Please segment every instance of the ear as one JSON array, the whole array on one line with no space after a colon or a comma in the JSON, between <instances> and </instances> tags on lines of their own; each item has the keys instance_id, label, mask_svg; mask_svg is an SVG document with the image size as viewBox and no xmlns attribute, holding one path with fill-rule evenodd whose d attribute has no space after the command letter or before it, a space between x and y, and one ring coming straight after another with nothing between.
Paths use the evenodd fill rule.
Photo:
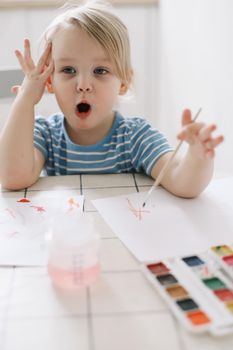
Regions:
<instances>
[{"instance_id":1,"label":"ear","mask_svg":"<svg viewBox=\"0 0 233 350\"><path fill-rule=\"evenodd\" d=\"M133 79L133 69L130 69L127 74L126 80L121 82L120 90L119 91L119 95L125 95L129 88L132 83Z\"/></svg>"},{"instance_id":2,"label":"ear","mask_svg":"<svg viewBox=\"0 0 233 350\"><path fill-rule=\"evenodd\" d=\"M121 83L120 90L119 91L119 95L121 95L121 96L125 94L126 94L126 93L128 90L128 85L125 83Z\"/></svg>"},{"instance_id":3,"label":"ear","mask_svg":"<svg viewBox=\"0 0 233 350\"><path fill-rule=\"evenodd\" d=\"M54 91L52 85L51 77L48 77L47 81L46 82L46 87L48 92L50 93L54 93Z\"/></svg>"}]
</instances>

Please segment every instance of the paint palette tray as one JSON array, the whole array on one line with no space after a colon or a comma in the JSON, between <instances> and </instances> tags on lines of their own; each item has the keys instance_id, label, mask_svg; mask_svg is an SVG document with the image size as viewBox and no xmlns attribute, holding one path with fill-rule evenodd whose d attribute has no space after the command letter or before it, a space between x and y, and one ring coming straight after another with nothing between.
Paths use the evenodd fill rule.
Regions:
<instances>
[{"instance_id":1,"label":"paint palette tray","mask_svg":"<svg viewBox=\"0 0 233 350\"><path fill-rule=\"evenodd\" d=\"M187 330L198 333L205 332L209 332L215 335L222 335L233 332L233 248L226 245L212 247L209 251L196 255L182 257L168 258L161 261L153 262L143 266L142 269L149 280L168 304L170 308L181 323Z\"/></svg>"},{"instance_id":2,"label":"paint palette tray","mask_svg":"<svg viewBox=\"0 0 233 350\"><path fill-rule=\"evenodd\" d=\"M233 282L233 248L229 246L225 245L221 245L219 246L215 246L211 247L211 252L213 257L217 262L218 264L222 269L232 280Z\"/></svg>"}]
</instances>

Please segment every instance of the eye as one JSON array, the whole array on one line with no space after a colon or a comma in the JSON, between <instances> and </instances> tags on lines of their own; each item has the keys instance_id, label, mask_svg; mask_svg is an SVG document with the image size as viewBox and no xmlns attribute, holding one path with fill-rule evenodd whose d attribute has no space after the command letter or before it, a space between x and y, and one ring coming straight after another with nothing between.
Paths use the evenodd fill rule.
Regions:
<instances>
[{"instance_id":1,"label":"eye","mask_svg":"<svg viewBox=\"0 0 233 350\"><path fill-rule=\"evenodd\" d=\"M94 69L94 74L101 75L106 75L108 72L109 71L105 68L101 67L98 67Z\"/></svg>"},{"instance_id":2,"label":"eye","mask_svg":"<svg viewBox=\"0 0 233 350\"><path fill-rule=\"evenodd\" d=\"M61 70L61 71L66 74L75 74L76 72L76 71L73 67L69 66L65 67Z\"/></svg>"}]
</instances>

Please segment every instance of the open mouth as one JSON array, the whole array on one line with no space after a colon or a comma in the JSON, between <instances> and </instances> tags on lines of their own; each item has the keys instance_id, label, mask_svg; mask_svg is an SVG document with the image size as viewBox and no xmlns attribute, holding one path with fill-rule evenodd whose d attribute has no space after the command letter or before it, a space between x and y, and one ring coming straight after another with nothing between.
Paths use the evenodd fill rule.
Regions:
<instances>
[{"instance_id":1,"label":"open mouth","mask_svg":"<svg viewBox=\"0 0 233 350\"><path fill-rule=\"evenodd\" d=\"M90 114L91 110L91 106L90 104L85 102L83 102L79 103L76 107L76 115L81 118L85 118L86 117Z\"/></svg>"}]
</instances>

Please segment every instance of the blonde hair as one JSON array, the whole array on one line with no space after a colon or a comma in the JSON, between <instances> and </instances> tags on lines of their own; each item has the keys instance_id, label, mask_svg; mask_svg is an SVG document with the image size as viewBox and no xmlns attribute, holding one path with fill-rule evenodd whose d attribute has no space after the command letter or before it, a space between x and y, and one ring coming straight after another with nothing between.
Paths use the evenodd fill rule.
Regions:
<instances>
[{"instance_id":1,"label":"blonde hair","mask_svg":"<svg viewBox=\"0 0 233 350\"><path fill-rule=\"evenodd\" d=\"M63 12L54 19L43 34L43 36L46 42L51 41L59 30L66 28L67 25L74 25L82 29L86 33L99 42L115 65L117 77L128 86L130 85L132 77L132 70L130 54L130 45L127 27L124 24L118 17L111 12L112 8L111 5L105 2L95 1L87 1L82 3L69 5L62 8Z\"/></svg>"}]
</instances>

